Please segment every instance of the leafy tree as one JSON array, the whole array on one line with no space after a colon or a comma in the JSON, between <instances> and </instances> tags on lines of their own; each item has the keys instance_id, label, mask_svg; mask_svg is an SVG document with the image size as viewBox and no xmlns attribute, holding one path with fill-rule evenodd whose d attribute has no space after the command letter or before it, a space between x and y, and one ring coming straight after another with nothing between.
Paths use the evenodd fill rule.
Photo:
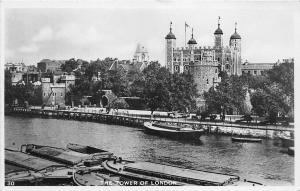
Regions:
<instances>
[{"instance_id":1,"label":"leafy tree","mask_svg":"<svg viewBox=\"0 0 300 191\"><path fill-rule=\"evenodd\" d=\"M113 100L110 106L110 108L115 109L118 111L118 109L125 109L129 107L129 106L124 99L116 98L118 99Z\"/></svg>"},{"instance_id":2,"label":"leafy tree","mask_svg":"<svg viewBox=\"0 0 300 191\"><path fill-rule=\"evenodd\" d=\"M184 112L189 112L196 107L195 97L197 97L197 91L196 86L191 75L186 73L178 74L176 73L172 75L172 77L169 89L170 93L171 93L170 98L169 110L174 110Z\"/></svg>"},{"instance_id":3,"label":"leafy tree","mask_svg":"<svg viewBox=\"0 0 300 191\"><path fill-rule=\"evenodd\" d=\"M220 113L224 120L226 113L231 111L234 109L236 109L241 112L245 112L243 107L247 89L242 81L240 76L236 76L234 75L232 76L223 78L219 84L214 90L214 87L210 88L209 91L204 93L204 98L205 98L209 113L210 112L214 111Z\"/></svg>"},{"instance_id":4,"label":"leafy tree","mask_svg":"<svg viewBox=\"0 0 300 191\"><path fill-rule=\"evenodd\" d=\"M79 63L73 58L72 58L68 60L63 64L61 65L62 71L68 72L69 73L76 69L79 65Z\"/></svg>"}]
</instances>

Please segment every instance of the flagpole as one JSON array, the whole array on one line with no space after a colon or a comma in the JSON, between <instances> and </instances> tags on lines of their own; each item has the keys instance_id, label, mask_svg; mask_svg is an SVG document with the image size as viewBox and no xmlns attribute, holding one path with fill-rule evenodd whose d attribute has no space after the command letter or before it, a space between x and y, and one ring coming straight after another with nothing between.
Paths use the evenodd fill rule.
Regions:
<instances>
[{"instance_id":1,"label":"flagpole","mask_svg":"<svg viewBox=\"0 0 300 191\"><path fill-rule=\"evenodd\" d=\"M185 41L184 48L186 45L186 21L185 24Z\"/></svg>"}]
</instances>

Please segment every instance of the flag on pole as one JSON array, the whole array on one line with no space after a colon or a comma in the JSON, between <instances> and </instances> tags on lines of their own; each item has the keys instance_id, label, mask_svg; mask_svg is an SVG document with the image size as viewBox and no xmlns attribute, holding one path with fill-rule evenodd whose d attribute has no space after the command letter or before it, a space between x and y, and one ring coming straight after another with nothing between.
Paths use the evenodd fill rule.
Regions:
<instances>
[{"instance_id":1,"label":"flag on pole","mask_svg":"<svg viewBox=\"0 0 300 191\"><path fill-rule=\"evenodd\" d=\"M190 27L185 21L185 42L184 46L186 46L186 28L189 27Z\"/></svg>"},{"instance_id":2,"label":"flag on pole","mask_svg":"<svg viewBox=\"0 0 300 191\"><path fill-rule=\"evenodd\" d=\"M185 23L185 27L190 27L186 22Z\"/></svg>"}]
</instances>

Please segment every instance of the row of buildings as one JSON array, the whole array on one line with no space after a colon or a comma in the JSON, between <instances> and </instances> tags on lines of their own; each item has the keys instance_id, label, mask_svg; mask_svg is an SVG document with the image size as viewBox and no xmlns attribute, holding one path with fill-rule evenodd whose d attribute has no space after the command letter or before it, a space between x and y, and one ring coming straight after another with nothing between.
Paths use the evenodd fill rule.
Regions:
<instances>
[{"instance_id":1,"label":"row of buildings","mask_svg":"<svg viewBox=\"0 0 300 191\"><path fill-rule=\"evenodd\" d=\"M62 65L65 64L66 60L56 60L44 59L37 63L37 66L33 65L27 66L23 63L9 63L5 64L5 69L11 73L11 85L24 84L32 83L35 87L42 86L42 96L43 104L48 105L64 105L66 101L66 95L70 90L71 85L75 85L75 75L71 73L71 74L62 71ZM147 50L143 45L138 44L132 60L115 60L110 66L109 70L117 70L122 69L126 71L134 70L141 71L148 65L149 61L149 55ZM116 96L110 91L105 91L104 99L108 97L114 97L116 100ZM100 80L100 74L92 76L92 81L96 81ZM79 64L77 69L81 68L82 60L76 60ZM109 100L104 101L106 106L108 104ZM102 100L99 101L102 103Z\"/></svg>"}]
</instances>

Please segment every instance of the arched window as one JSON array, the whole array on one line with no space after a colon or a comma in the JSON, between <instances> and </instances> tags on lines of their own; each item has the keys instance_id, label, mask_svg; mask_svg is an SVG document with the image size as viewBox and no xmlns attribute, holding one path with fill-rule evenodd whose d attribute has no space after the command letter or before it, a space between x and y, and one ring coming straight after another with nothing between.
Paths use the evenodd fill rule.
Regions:
<instances>
[{"instance_id":1,"label":"arched window","mask_svg":"<svg viewBox=\"0 0 300 191\"><path fill-rule=\"evenodd\" d=\"M188 65L185 65L184 68L186 71L190 68L189 67Z\"/></svg>"},{"instance_id":2,"label":"arched window","mask_svg":"<svg viewBox=\"0 0 300 191\"><path fill-rule=\"evenodd\" d=\"M178 71L179 70L179 66L177 65L174 67L175 71Z\"/></svg>"}]
</instances>

